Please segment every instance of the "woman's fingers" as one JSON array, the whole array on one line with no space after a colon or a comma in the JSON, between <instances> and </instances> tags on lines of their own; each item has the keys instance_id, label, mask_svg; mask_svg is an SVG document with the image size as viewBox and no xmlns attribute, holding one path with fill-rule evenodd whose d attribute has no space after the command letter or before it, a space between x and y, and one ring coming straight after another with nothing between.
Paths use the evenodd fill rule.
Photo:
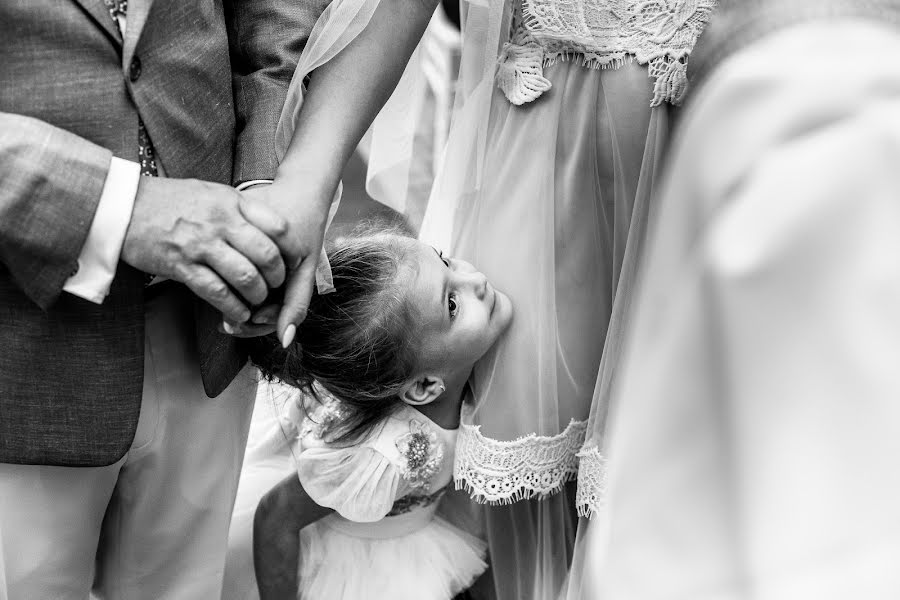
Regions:
<instances>
[{"instance_id":1,"label":"woman's fingers","mask_svg":"<svg viewBox=\"0 0 900 600\"><path fill-rule=\"evenodd\" d=\"M305 256L298 269L288 275L285 291L284 301L278 317L277 326L278 335L283 347L288 347L294 339L297 327L306 317L315 282L315 273L319 256L317 252L314 256Z\"/></svg>"}]
</instances>

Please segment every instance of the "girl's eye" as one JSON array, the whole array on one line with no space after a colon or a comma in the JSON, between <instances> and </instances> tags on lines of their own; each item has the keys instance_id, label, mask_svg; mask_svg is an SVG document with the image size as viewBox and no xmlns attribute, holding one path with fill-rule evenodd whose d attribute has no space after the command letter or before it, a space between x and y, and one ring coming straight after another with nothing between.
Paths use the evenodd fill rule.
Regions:
<instances>
[{"instance_id":1,"label":"girl's eye","mask_svg":"<svg viewBox=\"0 0 900 600\"><path fill-rule=\"evenodd\" d=\"M445 265L445 266L449 268L450 266L450 262L448 258L444 257L443 253L441 252L440 251L439 256L440 258Z\"/></svg>"},{"instance_id":2,"label":"girl's eye","mask_svg":"<svg viewBox=\"0 0 900 600\"><path fill-rule=\"evenodd\" d=\"M448 299L448 303L449 315L451 319L455 317L458 311L458 305L457 298L455 293L450 293Z\"/></svg>"}]
</instances>

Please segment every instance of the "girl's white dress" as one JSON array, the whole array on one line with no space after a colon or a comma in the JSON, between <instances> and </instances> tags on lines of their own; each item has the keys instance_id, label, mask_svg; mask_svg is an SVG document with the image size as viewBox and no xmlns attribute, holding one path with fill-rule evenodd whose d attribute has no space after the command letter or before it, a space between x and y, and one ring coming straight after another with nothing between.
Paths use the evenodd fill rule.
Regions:
<instances>
[{"instance_id":1,"label":"girl's white dress","mask_svg":"<svg viewBox=\"0 0 900 600\"><path fill-rule=\"evenodd\" d=\"M226 598L258 598L252 576L251 526L253 513L260 497L293 469L312 500L336 511L300 531L299 600L448 600L465 589L486 569L484 541L455 527L436 513L439 502L451 482L457 431L442 428L406 404L376 428L366 439L349 447L328 442L330 428L341 419L340 403L334 399L321 403L292 392L283 409L273 412L271 391L261 392L254 420L265 422L266 433L255 423L260 436L248 450L229 541L229 563L226 569Z\"/></svg>"}]
</instances>

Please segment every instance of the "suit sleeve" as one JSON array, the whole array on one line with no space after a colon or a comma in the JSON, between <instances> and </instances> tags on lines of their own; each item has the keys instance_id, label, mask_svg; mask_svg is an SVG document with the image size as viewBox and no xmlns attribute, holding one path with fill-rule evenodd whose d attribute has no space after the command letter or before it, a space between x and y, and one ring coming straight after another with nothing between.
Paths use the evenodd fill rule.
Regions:
<instances>
[{"instance_id":1,"label":"suit sleeve","mask_svg":"<svg viewBox=\"0 0 900 600\"><path fill-rule=\"evenodd\" d=\"M77 260L88 234L100 199L112 158L111 152L80 137L37 119L9 113L0 113L0 202L0 261L16 284L40 307L46 309L52 305L60 294L67 279L78 270Z\"/></svg>"},{"instance_id":2,"label":"suit sleeve","mask_svg":"<svg viewBox=\"0 0 900 600\"><path fill-rule=\"evenodd\" d=\"M235 183L256 179L273 179L277 165L274 147L274 136L287 91L298 60L313 27L330 0L234 0L227 4L227 21L232 64L237 131L234 174L233 179Z\"/></svg>"}]
</instances>

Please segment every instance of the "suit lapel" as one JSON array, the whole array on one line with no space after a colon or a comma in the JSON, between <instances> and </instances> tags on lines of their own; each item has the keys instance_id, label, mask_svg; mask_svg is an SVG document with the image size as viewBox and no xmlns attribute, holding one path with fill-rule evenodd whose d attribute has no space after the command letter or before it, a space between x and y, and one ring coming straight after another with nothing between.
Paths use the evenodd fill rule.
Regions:
<instances>
[{"instance_id":1,"label":"suit lapel","mask_svg":"<svg viewBox=\"0 0 900 600\"><path fill-rule=\"evenodd\" d=\"M142 31L147 20L153 1L154 0L130 0L128 4L127 19L127 23L124 42L123 57L123 65L129 65L131 61Z\"/></svg>"},{"instance_id":2,"label":"suit lapel","mask_svg":"<svg viewBox=\"0 0 900 600\"><path fill-rule=\"evenodd\" d=\"M75 0L96 22L111 38L117 46L121 46L122 43L120 34L117 27L110 14L108 9L103 0Z\"/></svg>"}]
</instances>

